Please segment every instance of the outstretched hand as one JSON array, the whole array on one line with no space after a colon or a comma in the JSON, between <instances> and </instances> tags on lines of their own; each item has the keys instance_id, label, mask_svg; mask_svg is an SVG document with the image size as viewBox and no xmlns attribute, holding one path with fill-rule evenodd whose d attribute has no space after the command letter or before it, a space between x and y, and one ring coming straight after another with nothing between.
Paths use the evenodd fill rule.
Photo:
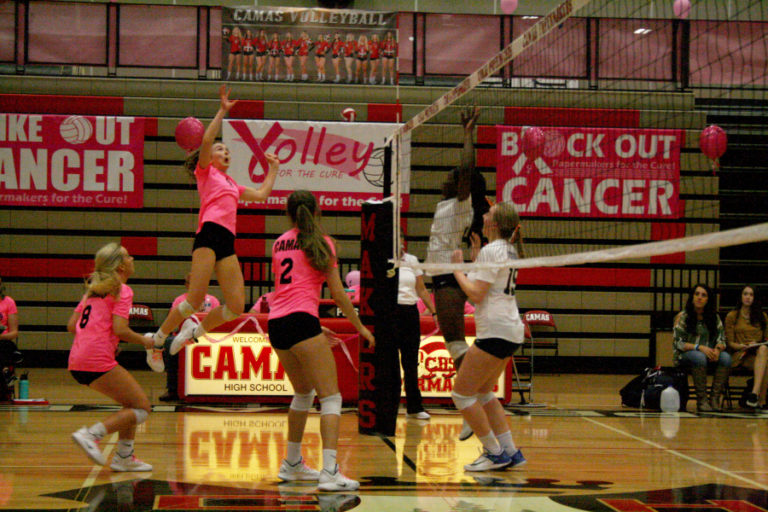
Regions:
<instances>
[{"instance_id":1,"label":"outstretched hand","mask_svg":"<svg viewBox=\"0 0 768 512\"><path fill-rule=\"evenodd\" d=\"M237 100L229 100L229 95L231 91L226 85L222 84L219 91L221 103L221 109L225 111L225 112L229 112L232 107L237 103Z\"/></svg>"},{"instance_id":2,"label":"outstretched hand","mask_svg":"<svg viewBox=\"0 0 768 512\"><path fill-rule=\"evenodd\" d=\"M480 113L480 109L475 106L465 108L460 114L461 122L465 131L473 131Z\"/></svg>"}]
</instances>

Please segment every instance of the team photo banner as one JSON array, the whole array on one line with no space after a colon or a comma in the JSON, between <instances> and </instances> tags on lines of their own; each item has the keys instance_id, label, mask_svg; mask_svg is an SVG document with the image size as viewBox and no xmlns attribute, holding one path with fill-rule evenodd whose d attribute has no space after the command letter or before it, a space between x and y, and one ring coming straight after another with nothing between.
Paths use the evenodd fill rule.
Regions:
<instances>
[{"instance_id":1,"label":"team photo banner","mask_svg":"<svg viewBox=\"0 0 768 512\"><path fill-rule=\"evenodd\" d=\"M683 130L542 127L544 141L526 154L522 151L523 126L497 126L497 200L511 201L521 215L557 217L679 218L680 149L685 141Z\"/></svg>"},{"instance_id":2,"label":"team photo banner","mask_svg":"<svg viewBox=\"0 0 768 512\"><path fill-rule=\"evenodd\" d=\"M144 118L93 116L76 116L0 114L0 205L42 207L141 208L143 204L143 170Z\"/></svg>"},{"instance_id":3,"label":"team photo banner","mask_svg":"<svg viewBox=\"0 0 768 512\"><path fill-rule=\"evenodd\" d=\"M349 123L255 120L225 120L223 124L223 141L230 150L231 158L229 173L240 185L257 186L264 180L268 167L265 153L275 153L280 161L280 170L272 192L266 203L257 203L253 207L283 209L289 193L297 189L306 189L314 192L322 209L332 211L359 211L362 203L371 199L382 199L384 175L384 141L399 125L388 123ZM404 183L409 183L410 159L406 156L400 166ZM401 151L403 155L410 155L410 138L402 142ZM402 191L403 208L407 210L409 190L406 186Z\"/></svg>"},{"instance_id":4,"label":"team photo banner","mask_svg":"<svg viewBox=\"0 0 768 512\"><path fill-rule=\"evenodd\" d=\"M225 80L359 83L392 85L396 83L397 31L397 12L339 9L242 6L226 7L222 7L222 76Z\"/></svg>"}]
</instances>

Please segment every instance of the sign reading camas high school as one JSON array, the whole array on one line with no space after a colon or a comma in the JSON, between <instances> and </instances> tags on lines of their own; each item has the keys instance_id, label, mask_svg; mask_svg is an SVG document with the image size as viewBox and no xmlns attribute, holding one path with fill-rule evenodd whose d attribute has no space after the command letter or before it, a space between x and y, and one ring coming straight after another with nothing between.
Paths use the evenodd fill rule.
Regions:
<instances>
[{"instance_id":1,"label":"sign reading camas high school","mask_svg":"<svg viewBox=\"0 0 768 512\"><path fill-rule=\"evenodd\" d=\"M143 162L144 122L142 118L125 117L0 114L0 205L46 207L137 208L143 207Z\"/></svg>"},{"instance_id":2,"label":"sign reading camas high school","mask_svg":"<svg viewBox=\"0 0 768 512\"><path fill-rule=\"evenodd\" d=\"M523 126L497 126L497 199L512 202L521 215L560 217L679 218L680 149L684 142L684 132L680 130L543 127L546 141L535 161L530 161L522 151Z\"/></svg>"}]
</instances>

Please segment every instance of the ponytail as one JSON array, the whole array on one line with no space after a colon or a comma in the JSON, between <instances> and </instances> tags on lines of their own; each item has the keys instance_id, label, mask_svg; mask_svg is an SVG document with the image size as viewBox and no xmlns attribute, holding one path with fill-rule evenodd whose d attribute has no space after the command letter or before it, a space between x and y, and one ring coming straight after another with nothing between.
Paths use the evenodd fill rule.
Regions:
<instances>
[{"instance_id":1,"label":"ponytail","mask_svg":"<svg viewBox=\"0 0 768 512\"><path fill-rule=\"evenodd\" d=\"M122 247L118 244L113 242L104 246L96 252L94 263L94 272L86 279L86 294L88 297L93 296L105 297L107 295L119 296L120 289L122 283L117 272L118 268L123 262L123 258Z\"/></svg>"},{"instance_id":2,"label":"ponytail","mask_svg":"<svg viewBox=\"0 0 768 512\"><path fill-rule=\"evenodd\" d=\"M189 175L193 177L198 164L200 154L200 150L198 149L187 156L183 165L184 169Z\"/></svg>"},{"instance_id":3,"label":"ponytail","mask_svg":"<svg viewBox=\"0 0 768 512\"><path fill-rule=\"evenodd\" d=\"M287 203L287 211L289 216L299 232L297 239L299 246L309 260L310 266L316 270L324 272L330 268L333 258L333 254L325 238L324 233L316 218L317 206L316 200L312 193L306 190L295 190L289 197Z\"/></svg>"},{"instance_id":4,"label":"ponytail","mask_svg":"<svg viewBox=\"0 0 768 512\"><path fill-rule=\"evenodd\" d=\"M525 257L522 236L522 229L518 212L515 209L510 203L499 202L495 205L495 209L493 215L493 220L496 224L501 238L511 243L513 243L520 259Z\"/></svg>"}]
</instances>

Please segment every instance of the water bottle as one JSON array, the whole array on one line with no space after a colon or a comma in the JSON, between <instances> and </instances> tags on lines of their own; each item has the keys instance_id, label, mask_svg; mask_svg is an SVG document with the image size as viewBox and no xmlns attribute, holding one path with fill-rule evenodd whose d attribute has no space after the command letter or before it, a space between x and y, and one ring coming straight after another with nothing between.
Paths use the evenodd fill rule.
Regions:
<instances>
[{"instance_id":1,"label":"water bottle","mask_svg":"<svg viewBox=\"0 0 768 512\"><path fill-rule=\"evenodd\" d=\"M680 399L678 391L672 386L668 386L661 394L660 401L660 407L663 412L675 412L679 411L680 405Z\"/></svg>"},{"instance_id":2,"label":"water bottle","mask_svg":"<svg viewBox=\"0 0 768 512\"><path fill-rule=\"evenodd\" d=\"M29 398L29 385L28 372L21 375L19 382L19 399L24 400Z\"/></svg>"}]
</instances>

